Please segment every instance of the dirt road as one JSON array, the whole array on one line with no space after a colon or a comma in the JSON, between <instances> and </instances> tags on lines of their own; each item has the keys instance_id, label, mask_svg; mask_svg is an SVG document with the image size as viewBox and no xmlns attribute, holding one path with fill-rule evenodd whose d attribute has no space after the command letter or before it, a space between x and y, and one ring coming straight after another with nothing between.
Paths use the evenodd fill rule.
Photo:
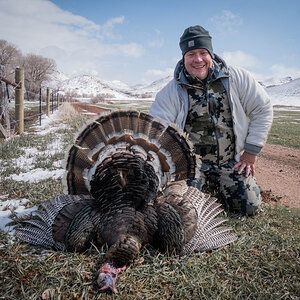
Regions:
<instances>
[{"instance_id":1,"label":"dirt road","mask_svg":"<svg viewBox=\"0 0 300 300\"><path fill-rule=\"evenodd\" d=\"M273 196L279 200L281 204L293 207L300 207L300 149L289 148L278 145L267 144L259 155L256 167L256 176L260 187L266 192L270 191Z\"/></svg>"}]
</instances>

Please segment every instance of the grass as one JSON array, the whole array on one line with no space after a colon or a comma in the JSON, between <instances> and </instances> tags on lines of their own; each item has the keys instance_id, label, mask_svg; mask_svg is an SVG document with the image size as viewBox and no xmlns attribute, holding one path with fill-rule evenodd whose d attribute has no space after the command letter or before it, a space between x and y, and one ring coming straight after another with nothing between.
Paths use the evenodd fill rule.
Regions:
<instances>
[{"instance_id":1,"label":"grass","mask_svg":"<svg viewBox=\"0 0 300 300\"><path fill-rule=\"evenodd\" d=\"M29 299L38 299L46 291L52 292L55 296L45 299L299 299L300 291L299 279L300 277L299 210L291 210L280 207L273 209L265 207L262 213L257 217L247 219L231 218L230 222L239 236L239 240L230 246L208 253L200 253L183 257L165 256L151 249L142 251L134 264L120 274L117 285L120 295L100 294L95 284L95 275L106 250L92 247L83 254L48 251L42 254L33 252L31 247L18 243L10 244L6 236L1 237L2 245L0 249L2 282L0 286L0 299Z\"/></svg>"},{"instance_id":2,"label":"grass","mask_svg":"<svg viewBox=\"0 0 300 300\"><path fill-rule=\"evenodd\" d=\"M96 106L103 107L101 108L113 110L120 109L125 109L123 108L137 110L143 112L148 112L153 101L151 100L143 100L139 101L135 100L136 101L119 101L115 103L109 104L110 103L100 104L96 104Z\"/></svg>"},{"instance_id":3,"label":"grass","mask_svg":"<svg viewBox=\"0 0 300 300\"><path fill-rule=\"evenodd\" d=\"M289 147L300 148L300 110L278 110L274 109L274 119L270 133L268 139L268 143L277 144Z\"/></svg>"},{"instance_id":4,"label":"grass","mask_svg":"<svg viewBox=\"0 0 300 300\"><path fill-rule=\"evenodd\" d=\"M166 256L152 249L143 249L134 263L121 273L117 281L118 295L100 293L95 283L95 276L106 251L105 247L98 249L93 246L82 254L38 249L12 240L10 235L0 231L0 299L162 299L300 299L300 209L292 209L275 205L265 204L260 214L252 218L243 218L230 214L228 223L232 226L239 239L231 245L209 253L197 253L186 257ZM52 145L57 140L61 140L64 149L74 140L74 136L85 120L78 115L70 118L66 112L66 122L72 123L70 127L61 129L54 134L40 135L29 134L15 137L7 141L0 141L0 196L5 194L7 199L28 199L27 207L38 204L63 191L60 180L49 179L35 183L17 182L6 177L23 172L26 168L17 162L20 157L27 155L25 149L38 149L41 155L33 154L32 169L37 168L53 169L64 157L64 150L58 150L54 153L47 154L47 145ZM297 132L285 123L294 123L300 114L292 112L275 111L275 119L269 139L272 141L276 134L280 135L282 131L276 128L285 127L283 138L291 136L290 140L297 140Z\"/></svg>"}]
</instances>

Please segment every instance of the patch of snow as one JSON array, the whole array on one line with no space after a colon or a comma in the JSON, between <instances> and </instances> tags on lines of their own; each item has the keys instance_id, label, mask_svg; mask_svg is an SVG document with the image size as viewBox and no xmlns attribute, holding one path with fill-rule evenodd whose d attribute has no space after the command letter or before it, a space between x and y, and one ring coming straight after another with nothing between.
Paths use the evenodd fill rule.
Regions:
<instances>
[{"instance_id":1,"label":"patch of snow","mask_svg":"<svg viewBox=\"0 0 300 300\"><path fill-rule=\"evenodd\" d=\"M58 137L55 141L48 145L49 150L41 151L35 148L23 148L25 154L16 159L11 160L11 164L23 169L28 170L28 172L21 173L18 175L15 174L3 179L12 179L16 181L23 181L32 183L41 181L49 178L56 179L62 178L65 172L62 168L62 160L57 161L52 164L58 169L51 171L39 168L34 170L34 163L37 157L42 156L46 157L62 151L63 147L59 134ZM28 214L37 209L36 206L25 210L25 205L30 200L22 199L6 200L9 195L0 195L0 230L6 231L13 235L13 227L5 226L12 221L11 217L12 213L17 215L18 217L22 217L23 215ZM37 130L36 134L46 135L46 134L68 126L60 122L60 111L56 110L50 117L43 115L42 120L42 125L33 126Z\"/></svg>"},{"instance_id":2,"label":"patch of snow","mask_svg":"<svg viewBox=\"0 0 300 300\"><path fill-rule=\"evenodd\" d=\"M271 97L270 95L271 102L274 107L274 105L291 106L295 106L300 107L300 97L284 96L286 97L276 95L272 95Z\"/></svg>"},{"instance_id":3,"label":"patch of snow","mask_svg":"<svg viewBox=\"0 0 300 300\"><path fill-rule=\"evenodd\" d=\"M53 166L59 168L63 168L63 166L64 160L58 160L60 161L55 161L53 164Z\"/></svg>"},{"instance_id":4,"label":"patch of snow","mask_svg":"<svg viewBox=\"0 0 300 300\"><path fill-rule=\"evenodd\" d=\"M52 179L57 179L62 178L66 170L62 169L58 169L50 171L44 169L38 168L29 171L25 173L20 173L19 175L13 174L6 178L7 179L11 179L17 181L23 181L25 182L34 183L51 178Z\"/></svg>"},{"instance_id":5,"label":"patch of snow","mask_svg":"<svg viewBox=\"0 0 300 300\"><path fill-rule=\"evenodd\" d=\"M32 212L33 211L37 209L37 207L35 206L28 209L25 208L26 203L30 200L27 199L11 199L13 200L0 201L0 230L13 234L13 227L11 226L6 226L8 223L12 221L11 217L12 213L16 214L19 217L21 217ZM0 198L1 200L2 198L8 195L1 195Z\"/></svg>"},{"instance_id":6,"label":"patch of snow","mask_svg":"<svg viewBox=\"0 0 300 300\"><path fill-rule=\"evenodd\" d=\"M34 168L34 162L36 161L36 157L29 157L23 158L25 157L20 157L16 159L13 159L11 163L15 165L18 168L24 169L28 170Z\"/></svg>"},{"instance_id":7,"label":"patch of snow","mask_svg":"<svg viewBox=\"0 0 300 300\"><path fill-rule=\"evenodd\" d=\"M55 112L48 117L47 116L45 113L42 117L41 125L38 125L32 126L32 128L39 132L40 135L46 135L50 133L54 132L60 129L64 129L68 127L67 126L65 123L61 122L61 114L60 110L56 110ZM52 125L55 124L55 126Z\"/></svg>"},{"instance_id":8,"label":"patch of snow","mask_svg":"<svg viewBox=\"0 0 300 300\"><path fill-rule=\"evenodd\" d=\"M59 138L58 139L54 141L50 144L49 143L48 148L52 150L48 150L44 151L43 154L44 155L53 155L57 153L57 152L61 152L63 150L63 146Z\"/></svg>"},{"instance_id":9,"label":"patch of snow","mask_svg":"<svg viewBox=\"0 0 300 300\"><path fill-rule=\"evenodd\" d=\"M88 116L96 116L99 114L95 113L86 111L86 112L81 113Z\"/></svg>"},{"instance_id":10,"label":"patch of snow","mask_svg":"<svg viewBox=\"0 0 300 300\"><path fill-rule=\"evenodd\" d=\"M57 140L50 144L49 145L49 149L51 149L52 150L40 151L35 148L22 148L22 151L23 149L25 153L24 155L17 158L11 160L11 164L19 168L27 170L30 170L34 168L34 165L38 157L43 156L43 157L47 157L55 154L62 151L63 149L63 145L59 142L61 141ZM58 160L58 164L62 163Z\"/></svg>"}]
</instances>

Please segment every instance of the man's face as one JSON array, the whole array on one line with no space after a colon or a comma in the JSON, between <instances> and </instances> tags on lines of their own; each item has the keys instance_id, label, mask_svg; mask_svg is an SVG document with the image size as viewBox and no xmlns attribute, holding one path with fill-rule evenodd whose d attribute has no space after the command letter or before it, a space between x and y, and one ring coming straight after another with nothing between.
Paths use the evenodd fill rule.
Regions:
<instances>
[{"instance_id":1,"label":"man's face","mask_svg":"<svg viewBox=\"0 0 300 300\"><path fill-rule=\"evenodd\" d=\"M186 69L189 74L197 77L198 79L203 80L208 76L209 68L213 66L213 60L209 53L206 49L195 49L187 52L184 56L184 64Z\"/></svg>"}]
</instances>

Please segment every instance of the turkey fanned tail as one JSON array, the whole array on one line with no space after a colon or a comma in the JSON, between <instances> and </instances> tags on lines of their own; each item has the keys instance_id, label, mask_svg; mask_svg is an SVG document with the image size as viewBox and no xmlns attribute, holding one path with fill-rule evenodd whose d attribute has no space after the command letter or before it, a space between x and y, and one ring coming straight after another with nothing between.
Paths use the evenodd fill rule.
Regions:
<instances>
[{"instance_id":1,"label":"turkey fanned tail","mask_svg":"<svg viewBox=\"0 0 300 300\"><path fill-rule=\"evenodd\" d=\"M200 163L196 158L192 150L192 146L185 133L181 131L172 125L165 126L161 121L153 119L150 115L140 112L128 110L130 111L116 111L100 117L84 128L73 145L69 150L66 158L65 193L72 194L92 194L96 200L98 200L94 193L102 193L102 188L99 192L95 187L90 185L97 179L99 172L109 177L109 172L105 170L105 166L112 161L112 165L116 162L115 168L109 168L116 171L115 175L116 179L115 186L119 186L124 190L132 180L126 169L131 169L131 162L127 161L131 155L133 161L138 159L148 166L144 173L147 174L153 173L155 178L150 180L151 187L163 187L168 180L181 180L195 177L196 165ZM152 190L147 191L147 187L142 186L151 199ZM149 199L143 196L145 204ZM120 166L123 160L126 166Z\"/></svg>"},{"instance_id":2,"label":"turkey fanned tail","mask_svg":"<svg viewBox=\"0 0 300 300\"><path fill-rule=\"evenodd\" d=\"M196 188L187 186L186 181L179 181L169 184L158 199L159 226L158 230L157 241L161 250L169 252L174 252L181 255L187 255L194 252L205 251L216 249L231 243L238 238L232 231L233 228L221 225L227 220L219 216L223 211L216 199L207 194L203 193Z\"/></svg>"},{"instance_id":3,"label":"turkey fanned tail","mask_svg":"<svg viewBox=\"0 0 300 300\"><path fill-rule=\"evenodd\" d=\"M86 195L59 195L41 204L40 209L35 211L30 215L30 219L24 219L21 225L16 227L16 237L25 242L45 248L53 248L59 250L85 250L80 248L83 244L85 248L88 246L93 233L94 228L90 226L91 227L87 231L88 225L95 214L91 213L94 209L94 199ZM76 221L80 224L76 228L76 232L73 232L68 229L76 227L74 226L69 226ZM85 214L84 222L78 222L78 220L82 214L87 211L89 212Z\"/></svg>"}]
</instances>

